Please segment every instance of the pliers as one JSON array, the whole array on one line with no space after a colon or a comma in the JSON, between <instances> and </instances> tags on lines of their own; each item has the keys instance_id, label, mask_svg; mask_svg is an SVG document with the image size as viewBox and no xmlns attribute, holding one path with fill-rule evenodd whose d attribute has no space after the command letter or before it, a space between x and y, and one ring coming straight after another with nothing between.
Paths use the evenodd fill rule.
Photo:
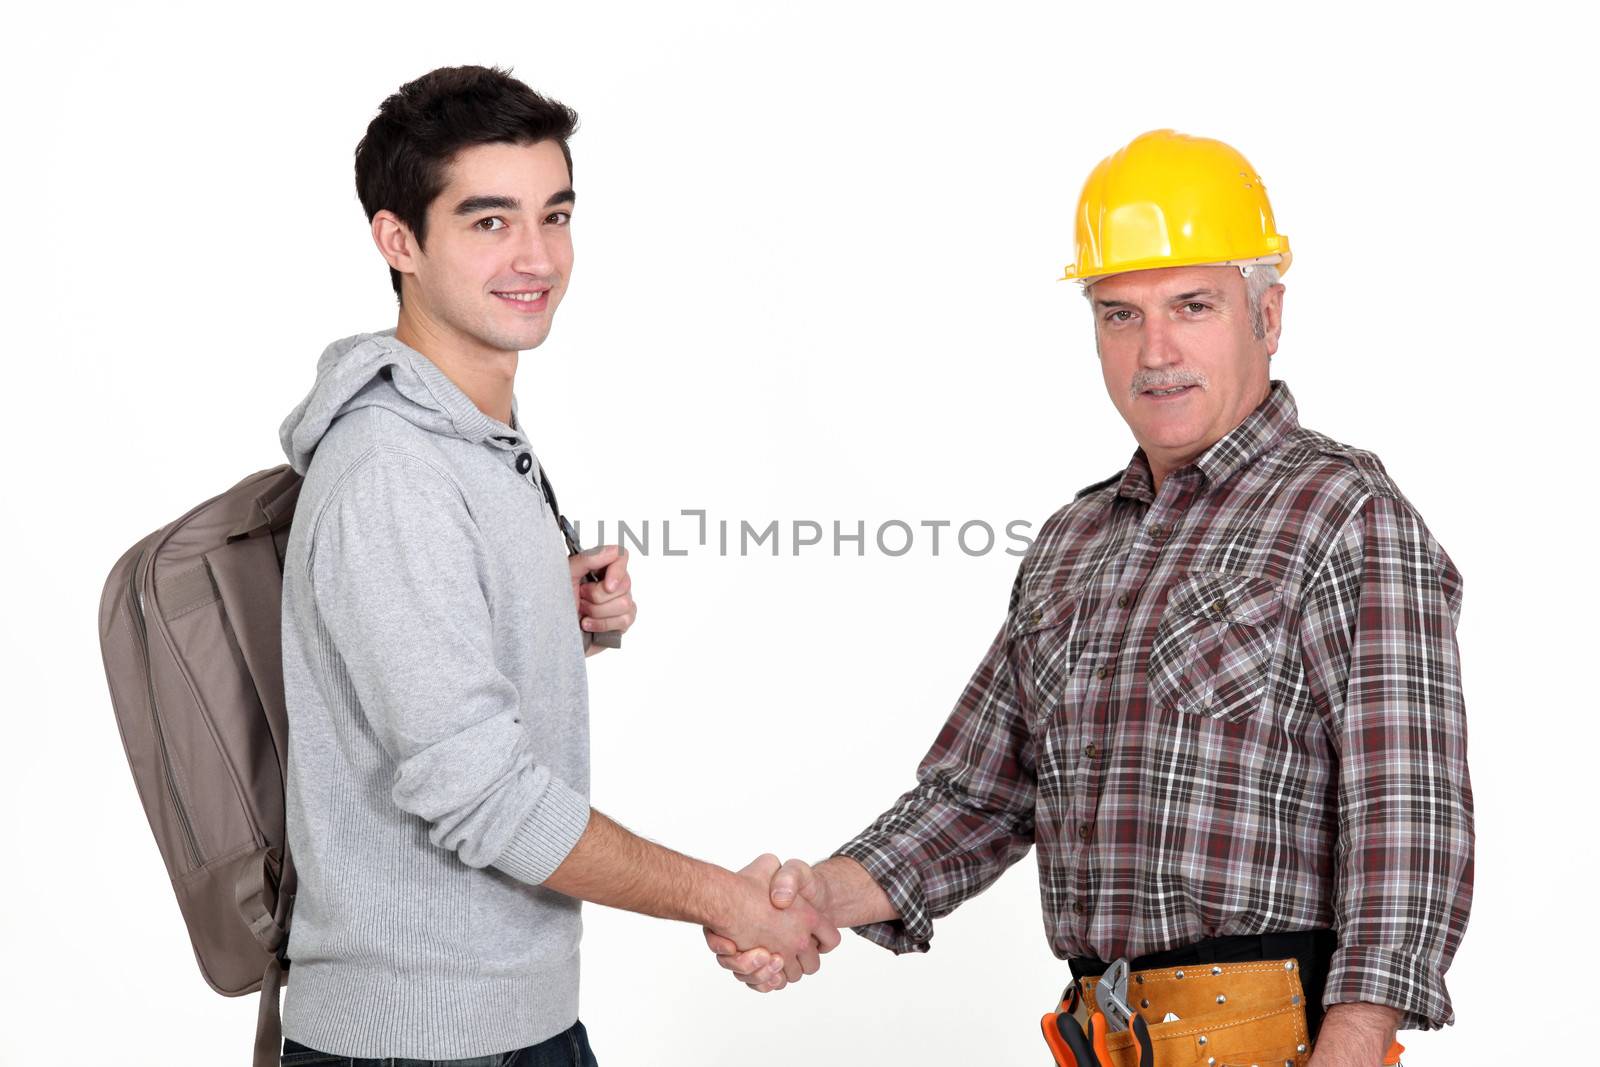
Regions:
<instances>
[{"instance_id":1,"label":"pliers","mask_svg":"<svg viewBox=\"0 0 1600 1067\"><path fill-rule=\"evenodd\" d=\"M1086 1030L1079 1028L1069 1008L1045 1017L1043 1030L1046 1041L1061 1067L1115 1067L1106 1042L1110 1028L1104 1015L1097 1011L1092 1014ZM1138 1067L1154 1067L1153 1045L1144 1019L1136 1013L1130 1018L1130 1029L1139 1048Z\"/></svg>"}]
</instances>

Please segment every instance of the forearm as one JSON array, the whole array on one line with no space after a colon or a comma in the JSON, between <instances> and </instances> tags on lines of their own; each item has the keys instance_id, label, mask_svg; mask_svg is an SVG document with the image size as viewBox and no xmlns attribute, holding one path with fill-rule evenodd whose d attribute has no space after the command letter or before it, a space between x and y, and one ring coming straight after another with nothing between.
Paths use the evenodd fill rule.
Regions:
<instances>
[{"instance_id":1,"label":"forearm","mask_svg":"<svg viewBox=\"0 0 1600 1067\"><path fill-rule=\"evenodd\" d=\"M892 921L899 918L899 912L881 886L856 860L842 856L835 856L815 865L814 872L825 884L830 918L837 927L859 926L871 923Z\"/></svg>"},{"instance_id":2,"label":"forearm","mask_svg":"<svg viewBox=\"0 0 1600 1067\"><path fill-rule=\"evenodd\" d=\"M744 895L737 875L720 867L681 854L637 836L593 808L586 828L574 848L543 884L550 889L582 900L657 917L717 927L728 925Z\"/></svg>"},{"instance_id":3,"label":"forearm","mask_svg":"<svg viewBox=\"0 0 1600 1067\"><path fill-rule=\"evenodd\" d=\"M976 803L948 780L937 781L930 775L864 831L835 850L835 858L852 860L883 896L867 895L886 920L848 921L856 933L896 953L928 951L935 921L990 884L1031 845L1031 823Z\"/></svg>"},{"instance_id":4,"label":"forearm","mask_svg":"<svg viewBox=\"0 0 1600 1067\"><path fill-rule=\"evenodd\" d=\"M1380 1005L1361 1003L1340 1003L1328 1008L1316 1042L1310 1067L1373 1067L1380 1064L1395 1038L1401 1015L1400 1010Z\"/></svg>"}]
</instances>

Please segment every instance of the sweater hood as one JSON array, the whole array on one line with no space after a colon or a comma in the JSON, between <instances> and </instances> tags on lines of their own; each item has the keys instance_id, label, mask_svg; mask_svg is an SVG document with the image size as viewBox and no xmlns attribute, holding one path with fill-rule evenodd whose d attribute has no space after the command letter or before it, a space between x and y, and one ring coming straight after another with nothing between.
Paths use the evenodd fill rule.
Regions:
<instances>
[{"instance_id":1,"label":"sweater hood","mask_svg":"<svg viewBox=\"0 0 1600 1067\"><path fill-rule=\"evenodd\" d=\"M306 396L281 423L279 434L284 453L296 472L305 476L317 446L336 419L347 413L371 406L383 407L426 431L476 442L492 440L500 447L508 447L504 435L522 436L513 428L485 414L431 360L394 337L391 330L345 337L328 345L318 360L315 382ZM512 422L516 422L516 400L512 399Z\"/></svg>"}]
</instances>

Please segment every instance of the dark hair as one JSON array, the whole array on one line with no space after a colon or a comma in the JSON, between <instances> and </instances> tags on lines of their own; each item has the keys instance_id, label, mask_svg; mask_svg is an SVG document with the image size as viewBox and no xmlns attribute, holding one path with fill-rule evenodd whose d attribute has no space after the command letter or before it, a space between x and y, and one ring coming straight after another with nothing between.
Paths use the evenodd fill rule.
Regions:
<instances>
[{"instance_id":1,"label":"dark hair","mask_svg":"<svg viewBox=\"0 0 1600 1067\"><path fill-rule=\"evenodd\" d=\"M554 139L560 146L571 178L572 162L567 141L576 130L578 118L574 110L536 93L506 70L476 66L438 68L408 83L385 100L355 149L356 189L369 223L379 210L388 209L411 229L421 249L426 238L426 212L446 184L446 167L461 149L491 143L525 144ZM398 298L401 293L401 274L390 268L391 282Z\"/></svg>"}]
</instances>

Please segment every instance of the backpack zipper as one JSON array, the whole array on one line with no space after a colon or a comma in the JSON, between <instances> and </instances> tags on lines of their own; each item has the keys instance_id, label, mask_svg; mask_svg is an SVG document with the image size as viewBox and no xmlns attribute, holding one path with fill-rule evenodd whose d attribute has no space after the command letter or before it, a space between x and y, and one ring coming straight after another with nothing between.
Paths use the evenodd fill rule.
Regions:
<instances>
[{"instance_id":1,"label":"backpack zipper","mask_svg":"<svg viewBox=\"0 0 1600 1067\"><path fill-rule=\"evenodd\" d=\"M164 736L151 673L148 645L148 635L144 611L144 597L138 581L138 575L147 553L142 551L132 570L129 583L129 607L138 634L153 725L169 796L185 836L191 858L196 868L204 865L192 826L179 796Z\"/></svg>"}]
</instances>

